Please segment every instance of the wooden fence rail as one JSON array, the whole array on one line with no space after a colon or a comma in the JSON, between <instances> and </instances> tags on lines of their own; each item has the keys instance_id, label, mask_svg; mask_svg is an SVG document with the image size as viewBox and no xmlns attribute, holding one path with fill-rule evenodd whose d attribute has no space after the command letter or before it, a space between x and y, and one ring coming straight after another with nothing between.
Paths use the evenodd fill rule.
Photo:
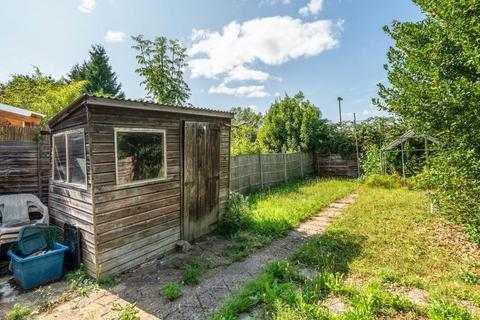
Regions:
<instances>
[{"instance_id":1,"label":"wooden fence rail","mask_svg":"<svg viewBox=\"0 0 480 320\"><path fill-rule=\"evenodd\" d=\"M314 172L314 159L313 155L304 153L297 153L285 154L282 153L278 154L264 154L244 155L236 156L231 158L230 175L230 191L238 192L244 194L266 187L271 186L307 175Z\"/></svg>"}]
</instances>

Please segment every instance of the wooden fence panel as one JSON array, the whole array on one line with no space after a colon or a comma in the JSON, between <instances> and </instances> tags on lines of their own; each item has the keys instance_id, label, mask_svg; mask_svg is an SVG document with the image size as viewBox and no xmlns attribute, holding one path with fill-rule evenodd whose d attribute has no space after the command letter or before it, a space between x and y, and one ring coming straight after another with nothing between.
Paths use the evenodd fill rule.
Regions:
<instances>
[{"instance_id":1,"label":"wooden fence panel","mask_svg":"<svg viewBox=\"0 0 480 320\"><path fill-rule=\"evenodd\" d=\"M49 142L47 138L42 141L28 141L29 135L36 131L35 135L39 133L39 128L24 131L2 127L0 128L1 133L9 132L9 135L2 135L0 139L0 194L31 193L37 195L46 205L48 202L48 194L50 171ZM19 139L19 141L4 141L7 139Z\"/></svg>"},{"instance_id":2,"label":"wooden fence panel","mask_svg":"<svg viewBox=\"0 0 480 320\"><path fill-rule=\"evenodd\" d=\"M317 171L320 175L326 176L345 177L358 177L358 165L356 159L348 158L343 158L337 154L325 156L319 155L316 156L315 166Z\"/></svg>"},{"instance_id":3,"label":"wooden fence panel","mask_svg":"<svg viewBox=\"0 0 480 320\"><path fill-rule=\"evenodd\" d=\"M32 141L40 135L41 129L40 127L27 127L5 126L0 126L0 141Z\"/></svg>"},{"instance_id":4,"label":"wooden fence panel","mask_svg":"<svg viewBox=\"0 0 480 320\"><path fill-rule=\"evenodd\" d=\"M304 176L313 173L314 169L314 159L312 155L303 153L299 153L285 154L281 153L279 154L261 154L236 156L231 158L230 181L230 191L238 192L244 194L255 191L264 187L272 186Z\"/></svg>"}]
</instances>

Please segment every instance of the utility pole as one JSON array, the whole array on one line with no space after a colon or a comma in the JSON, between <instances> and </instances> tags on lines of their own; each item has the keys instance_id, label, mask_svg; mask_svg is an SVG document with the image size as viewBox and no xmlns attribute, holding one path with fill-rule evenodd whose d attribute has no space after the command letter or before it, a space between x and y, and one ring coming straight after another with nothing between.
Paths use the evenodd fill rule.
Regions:
<instances>
[{"instance_id":1,"label":"utility pole","mask_svg":"<svg viewBox=\"0 0 480 320\"><path fill-rule=\"evenodd\" d=\"M354 111L353 115L354 119L354 130L355 140L356 150L357 168L358 171L357 172L359 178L361 174L360 158L359 153L358 139L356 127L356 114Z\"/></svg>"},{"instance_id":2,"label":"utility pole","mask_svg":"<svg viewBox=\"0 0 480 320\"><path fill-rule=\"evenodd\" d=\"M343 101L343 98L342 97L338 97L337 100L338 100L339 108L339 121L341 127L342 124L342 118L341 105L341 101Z\"/></svg>"}]
</instances>

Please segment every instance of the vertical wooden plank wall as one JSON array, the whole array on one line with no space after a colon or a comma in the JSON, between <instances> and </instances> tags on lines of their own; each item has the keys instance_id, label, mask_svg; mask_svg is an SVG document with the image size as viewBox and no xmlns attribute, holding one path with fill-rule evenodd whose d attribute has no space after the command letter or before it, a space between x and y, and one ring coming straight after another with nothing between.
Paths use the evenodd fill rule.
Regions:
<instances>
[{"instance_id":1,"label":"vertical wooden plank wall","mask_svg":"<svg viewBox=\"0 0 480 320\"><path fill-rule=\"evenodd\" d=\"M42 142L33 141L0 141L0 195L5 194L31 193L37 195L46 205L48 202L49 166L49 146L48 137Z\"/></svg>"}]
</instances>

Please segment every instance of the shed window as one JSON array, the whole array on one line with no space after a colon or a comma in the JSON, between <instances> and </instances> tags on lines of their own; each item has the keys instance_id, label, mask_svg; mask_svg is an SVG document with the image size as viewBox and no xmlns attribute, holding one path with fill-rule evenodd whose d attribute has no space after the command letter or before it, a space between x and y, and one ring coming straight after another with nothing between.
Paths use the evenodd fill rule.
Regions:
<instances>
[{"instance_id":1,"label":"shed window","mask_svg":"<svg viewBox=\"0 0 480 320\"><path fill-rule=\"evenodd\" d=\"M115 129L116 157L116 172L117 184L123 184L138 183L156 180L166 179L167 170L166 169L166 147L165 130L129 129Z\"/></svg>"},{"instance_id":2,"label":"shed window","mask_svg":"<svg viewBox=\"0 0 480 320\"><path fill-rule=\"evenodd\" d=\"M54 157L53 166L53 177L54 181L62 182L75 185L86 186L87 177L86 172L86 164L85 143L84 132L82 128L81 130L70 131L54 135L53 138L53 153Z\"/></svg>"},{"instance_id":3,"label":"shed window","mask_svg":"<svg viewBox=\"0 0 480 320\"><path fill-rule=\"evenodd\" d=\"M53 179L56 181L61 181L66 182L66 143L64 135L58 135L53 137L53 142L54 164L54 168L53 170L54 174Z\"/></svg>"}]
</instances>

